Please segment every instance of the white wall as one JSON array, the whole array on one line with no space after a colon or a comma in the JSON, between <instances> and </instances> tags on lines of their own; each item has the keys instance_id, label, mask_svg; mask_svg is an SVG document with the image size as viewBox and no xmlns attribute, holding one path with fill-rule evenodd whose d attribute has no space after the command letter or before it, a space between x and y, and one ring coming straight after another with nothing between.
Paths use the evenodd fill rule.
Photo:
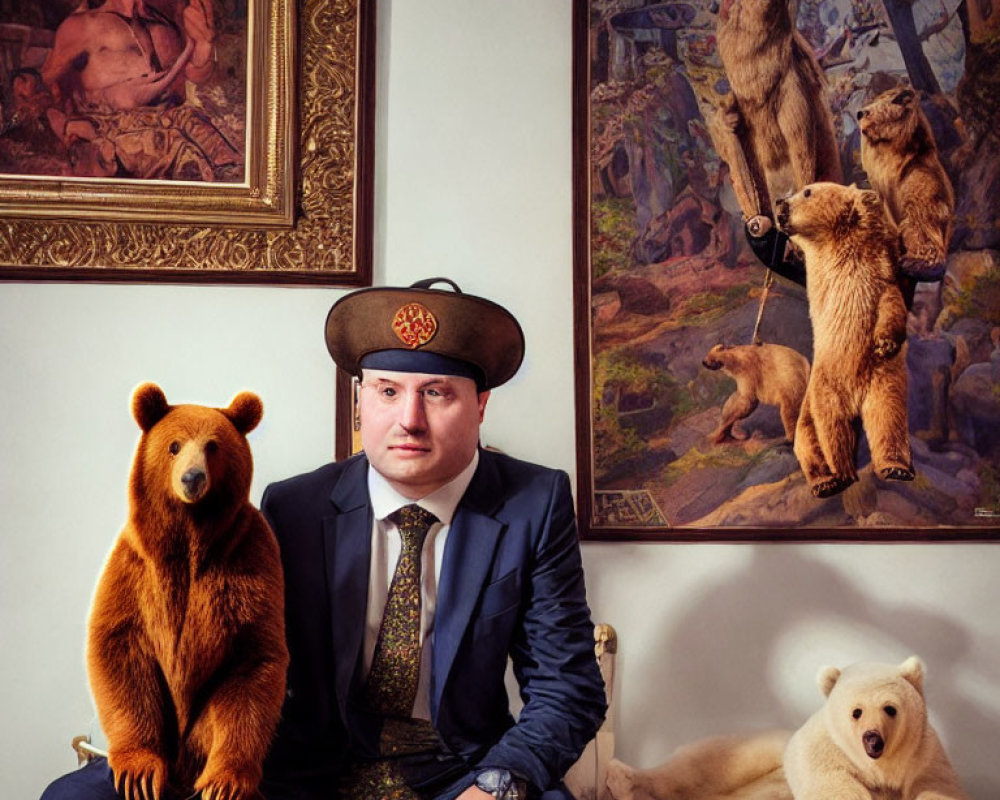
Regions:
<instances>
[{"instance_id":1,"label":"white wall","mask_svg":"<svg viewBox=\"0 0 1000 800\"><path fill-rule=\"evenodd\" d=\"M0 752L0 797L32 800L50 779L75 766L68 740L89 728L93 715L82 665L84 619L97 572L124 518L126 480L137 431L126 409L130 390L142 380L157 380L174 400L223 405L239 388L254 388L266 401L265 421L251 437L256 459L255 501L267 482L321 464L332 456L333 375L320 334L326 310L342 292L328 289L0 283L0 647L0 705L5 731ZM621 758L646 767L662 761L674 746L704 734L767 725L797 725L820 701L812 679L820 665L869 658L899 660L915 651L929 664L928 691L936 720L975 800L1000 797L1000 770L994 756L1000 735L1000 626L997 616L1000 549L990 545L698 545L586 543L584 551L594 617L614 624L620 635L617 746ZM574 471L570 184L570 0L382 1L380 7L376 283L402 284L440 274L512 308L524 325L529 345L525 367L490 403L485 440L519 456Z\"/></svg>"}]
</instances>

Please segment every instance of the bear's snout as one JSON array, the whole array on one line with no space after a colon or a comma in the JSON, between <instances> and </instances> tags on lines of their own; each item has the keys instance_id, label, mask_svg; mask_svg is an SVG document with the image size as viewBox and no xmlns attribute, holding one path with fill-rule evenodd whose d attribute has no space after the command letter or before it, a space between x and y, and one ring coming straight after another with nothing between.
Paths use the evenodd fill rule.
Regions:
<instances>
[{"instance_id":1,"label":"bear's snout","mask_svg":"<svg viewBox=\"0 0 1000 800\"><path fill-rule=\"evenodd\" d=\"M884 752L885 746L885 742L881 734L873 729L864 733L862 737L862 741L867 755L873 759L878 759Z\"/></svg>"},{"instance_id":2,"label":"bear's snout","mask_svg":"<svg viewBox=\"0 0 1000 800\"><path fill-rule=\"evenodd\" d=\"M711 359L707 357L702 361L703 366L711 370L717 370L722 367L722 363L719 361Z\"/></svg>"},{"instance_id":3,"label":"bear's snout","mask_svg":"<svg viewBox=\"0 0 1000 800\"><path fill-rule=\"evenodd\" d=\"M197 468L190 468L181 477L181 482L185 499L190 502L194 502L201 498L207 489L208 483L207 475L204 470Z\"/></svg>"}]
</instances>

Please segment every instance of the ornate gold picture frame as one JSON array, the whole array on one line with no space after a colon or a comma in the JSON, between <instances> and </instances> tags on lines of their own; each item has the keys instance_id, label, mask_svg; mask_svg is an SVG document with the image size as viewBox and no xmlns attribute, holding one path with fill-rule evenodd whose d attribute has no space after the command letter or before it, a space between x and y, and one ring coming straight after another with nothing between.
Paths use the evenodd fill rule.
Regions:
<instances>
[{"instance_id":1,"label":"ornate gold picture frame","mask_svg":"<svg viewBox=\"0 0 1000 800\"><path fill-rule=\"evenodd\" d=\"M217 21L222 14L242 14L245 63L227 68L246 71L244 167L230 180L136 179L12 174L9 162L0 178L0 277L8 279L364 285L371 281L374 108L375 4L350 0L204 0L212 6ZM52 31L31 30L22 39L42 48L54 42ZM0 35L31 27L0 19ZM186 101L200 106L204 99L189 84ZM5 117L4 134L11 128Z\"/></svg>"}]
</instances>

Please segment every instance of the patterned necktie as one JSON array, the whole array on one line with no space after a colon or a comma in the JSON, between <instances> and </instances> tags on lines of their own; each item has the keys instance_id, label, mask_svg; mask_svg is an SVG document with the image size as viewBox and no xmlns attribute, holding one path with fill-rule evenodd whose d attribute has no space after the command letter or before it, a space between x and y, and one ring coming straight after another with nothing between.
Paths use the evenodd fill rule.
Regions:
<instances>
[{"instance_id":1,"label":"patterned necktie","mask_svg":"<svg viewBox=\"0 0 1000 800\"><path fill-rule=\"evenodd\" d=\"M414 504L403 507L388 517L398 526L402 541L402 547L389 590L368 679L368 694L374 710L388 716L410 717L416 695L420 665L421 593L421 550L428 530L437 519L433 514Z\"/></svg>"}]
</instances>

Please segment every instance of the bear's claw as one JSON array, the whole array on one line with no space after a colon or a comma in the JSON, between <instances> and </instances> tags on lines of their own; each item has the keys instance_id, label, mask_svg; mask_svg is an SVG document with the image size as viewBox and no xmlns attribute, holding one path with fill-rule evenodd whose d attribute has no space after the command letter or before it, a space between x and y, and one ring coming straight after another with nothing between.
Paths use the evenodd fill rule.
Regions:
<instances>
[{"instance_id":1,"label":"bear's claw","mask_svg":"<svg viewBox=\"0 0 1000 800\"><path fill-rule=\"evenodd\" d=\"M879 338L875 340L874 349L874 353L877 358L885 360L894 356L900 351L900 343L893 339L889 338Z\"/></svg>"},{"instance_id":2,"label":"bear's claw","mask_svg":"<svg viewBox=\"0 0 1000 800\"><path fill-rule=\"evenodd\" d=\"M880 477L884 480L889 480L912 481L915 476L914 471L910 468L898 466L882 468L879 472Z\"/></svg>"},{"instance_id":3,"label":"bear's claw","mask_svg":"<svg viewBox=\"0 0 1000 800\"><path fill-rule=\"evenodd\" d=\"M166 763L159 755L147 750L136 750L122 753L115 751L109 754L109 764L112 769L116 791L127 800L160 800L167 773Z\"/></svg>"},{"instance_id":4,"label":"bear's claw","mask_svg":"<svg viewBox=\"0 0 1000 800\"><path fill-rule=\"evenodd\" d=\"M256 787L259 781L259 774L249 768L231 767L214 767L210 760L205 770L196 782L194 788L201 793L202 800L250 800L259 796L256 791Z\"/></svg>"},{"instance_id":5,"label":"bear's claw","mask_svg":"<svg viewBox=\"0 0 1000 800\"><path fill-rule=\"evenodd\" d=\"M813 494L816 498L824 498L832 496L844 490L853 483L853 479L847 477L833 476L812 485L811 490Z\"/></svg>"}]
</instances>

